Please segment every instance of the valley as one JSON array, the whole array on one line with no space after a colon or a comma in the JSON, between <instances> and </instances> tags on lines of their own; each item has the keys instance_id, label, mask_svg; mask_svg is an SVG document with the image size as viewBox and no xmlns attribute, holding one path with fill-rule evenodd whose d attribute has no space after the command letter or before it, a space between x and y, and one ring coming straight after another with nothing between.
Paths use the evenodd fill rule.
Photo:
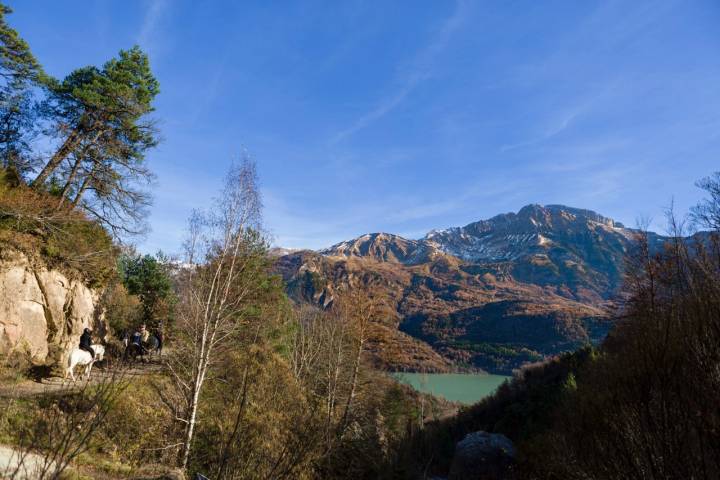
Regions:
<instances>
[{"instance_id":1,"label":"valley","mask_svg":"<svg viewBox=\"0 0 720 480\"><path fill-rule=\"evenodd\" d=\"M527 205L515 213L502 214L461 227L429 232L423 239L413 240L386 233L368 234L319 251L294 251L279 256L274 267L286 282L289 296L297 302L328 308L339 293L352 288L376 288L383 292L396 313L373 325L370 351L375 366L389 370L425 372L482 371L498 374L510 374L522 365L589 344L598 344L611 328L610 318L616 306L616 295L623 279L624 262L639 232L592 211L557 205ZM658 247L667 239L651 232L648 236L649 243Z\"/></svg>"}]
</instances>

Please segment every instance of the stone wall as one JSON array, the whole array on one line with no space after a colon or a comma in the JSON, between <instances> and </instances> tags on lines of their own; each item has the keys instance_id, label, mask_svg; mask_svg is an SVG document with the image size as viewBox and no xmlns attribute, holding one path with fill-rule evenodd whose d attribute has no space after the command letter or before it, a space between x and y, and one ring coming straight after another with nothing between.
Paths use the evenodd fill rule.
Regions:
<instances>
[{"instance_id":1,"label":"stone wall","mask_svg":"<svg viewBox=\"0 0 720 480\"><path fill-rule=\"evenodd\" d=\"M78 280L69 278L60 271L48 269L30 262L22 253L3 251L0 263L0 354L7 354L15 349L28 354L35 364L54 364L60 362L64 363L69 353L78 342L84 327L102 327L103 319L98 309L99 292L91 289Z\"/></svg>"}]
</instances>

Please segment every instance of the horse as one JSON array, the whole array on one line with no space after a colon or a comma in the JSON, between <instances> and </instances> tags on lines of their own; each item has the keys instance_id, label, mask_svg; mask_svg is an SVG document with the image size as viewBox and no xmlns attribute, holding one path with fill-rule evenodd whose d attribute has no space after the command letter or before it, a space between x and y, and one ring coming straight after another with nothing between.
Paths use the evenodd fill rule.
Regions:
<instances>
[{"instance_id":1,"label":"horse","mask_svg":"<svg viewBox=\"0 0 720 480\"><path fill-rule=\"evenodd\" d=\"M149 337L147 342L145 342L141 345L134 343L128 343L126 346L125 351L123 356L125 360L130 359L134 360L139 356L143 362L147 362L145 356L153 352L160 352L161 345L162 345L157 335L154 334Z\"/></svg>"},{"instance_id":2,"label":"horse","mask_svg":"<svg viewBox=\"0 0 720 480\"><path fill-rule=\"evenodd\" d=\"M69 375L74 382L76 380L74 374L75 367L79 365L85 367L83 373L86 379L89 379L91 369L95 361L102 361L105 353L105 346L98 344L93 344L91 347L95 353L95 358L91 358L90 352L77 348L72 351L68 360L68 367L66 368L64 378L67 379Z\"/></svg>"},{"instance_id":3,"label":"horse","mask_svg":"<svg viewBox=\"0 0 720 480\"><path fill-rule=\"evenodd\" d=\"M154 353L161 356L162 350L162 340L157 333L150 334L150 336L144 346L149 353Z\"/></svg>"}]
</instances>

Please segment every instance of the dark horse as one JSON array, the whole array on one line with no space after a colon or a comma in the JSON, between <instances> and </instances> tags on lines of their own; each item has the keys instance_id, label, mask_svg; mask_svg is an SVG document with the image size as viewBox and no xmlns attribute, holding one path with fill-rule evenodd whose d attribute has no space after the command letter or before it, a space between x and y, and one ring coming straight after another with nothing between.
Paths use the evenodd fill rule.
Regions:
<instances>
[{"instance_id":1,"label":"dark horse","mask_svg":"<svg viewBox=\"0 0 720 480\"><path fill-rule=\"evenodd\" d=\"M125 349L123 356L124 360L130 360L135 361L139 356L142 362L147 362L146 356L153 352L161 353L162 343L156 334L151 334L147 341L139 345L135 343L128 343Z\"/></svg>"}]
</instances>

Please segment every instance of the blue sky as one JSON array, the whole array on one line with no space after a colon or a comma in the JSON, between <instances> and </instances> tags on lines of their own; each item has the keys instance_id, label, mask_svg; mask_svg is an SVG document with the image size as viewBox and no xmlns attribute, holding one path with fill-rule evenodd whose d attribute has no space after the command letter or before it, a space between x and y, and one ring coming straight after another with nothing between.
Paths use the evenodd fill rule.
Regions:
<instances>
[{"instance_id":1,"label":"blue sky","mask_svg":"<svg viewBox=\"0 0 720 480\"><path fill-rule=\"evenodd\" d=\"M702 196L692 183L720 167L720 3L716 1L486 1L373 1L279 2L160 0L134 1L51 1L10 2L16 11L8 21L20 31L50 73L62 77L78 66L101 64L122 49L139 43L148 53L162 89L154 117L159 120L164 141L147 159L158 176L149 237L139 242L141 250L179 252L186 220L192 208L207 206L231 160L248 151L258 162L264 199L266 224L279 246L318 248L368 232L385 231L418 238L431 229L462 225L531 203L559 203L592 209L631 225L640 217L652 217L658 227L671 200L681 213Z\"/></svg>"}]
</instances>

